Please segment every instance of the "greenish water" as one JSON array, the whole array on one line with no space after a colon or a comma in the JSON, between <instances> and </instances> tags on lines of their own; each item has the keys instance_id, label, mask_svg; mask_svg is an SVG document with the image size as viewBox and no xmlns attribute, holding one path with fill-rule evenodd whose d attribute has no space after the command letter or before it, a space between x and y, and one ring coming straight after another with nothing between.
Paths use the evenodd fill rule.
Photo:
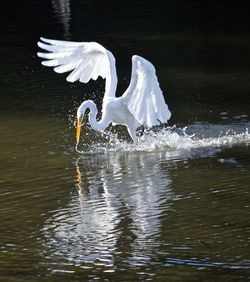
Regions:
<instances>
[{"instance_id":1,"label":"greenish water","mask_svg":"<svg viewBox=\"0 0 250 282\"><path fill-rule=\"evenodd\" d=\"M89 1L58 1L29 3L19 2L5 3L0 13L1 30L3 41L1 45L0 100L0 281L148 281L248 281L250 277L250 197L249 190L250 174L249 93L250 89L249 56L249 20L246 1L235 1L208 3L198 1L170 3L163 1L153 3L146 1L134 5L122 1L93 3ZM169 127L143 137L138 145L131 144L125 129L121 127L113 127L105 134L101 135L88 128L84 128L80 147L81 153L75 152L75 111L83 99L94 99L100 107L104 84L99 80L88 85L66 83L65 77L41 66L40 61L36 56L37 48L36 43L40 36L81 41L95 40L103 44L113 52L117 59L120 94L126 88L130 75L131 54L139 54L149 59L155 64L161 87L172 114Z\"/></svg>"}]
</instances>

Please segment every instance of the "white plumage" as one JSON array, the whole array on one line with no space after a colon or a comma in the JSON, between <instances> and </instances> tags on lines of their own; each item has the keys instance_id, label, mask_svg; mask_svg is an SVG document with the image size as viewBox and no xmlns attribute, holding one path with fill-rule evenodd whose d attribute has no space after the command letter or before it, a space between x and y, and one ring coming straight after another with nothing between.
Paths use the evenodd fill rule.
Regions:
<instances>
[{"instance_id":1,"label":"white plumage","mask_svg":"<svg viewBox=\"0 0 250 282\"><path fill-rule=\"evenodd\" d=\"M89 117L89 121L93 129L98 131L102 131L111 123L125 125L133 141L136 142L136 129L141 126L148 128L165 123L170 119L171 114L165 101L157 79L154 66L148 61L140 56L134 55L132 58L132 70L130 83L124 94L120 97L116 98L117 79L115 59L112 53L99 44L94 42L74 42L54 40L43 38L37 43L40 48L49 52L45 53L37 53L38 56L47 60L41 62L45 66L54 67L54 72L61 73L72 71L67 77L67 81L74 82L78 80L86 84L91 79L95 80L100 76L106 80L102 109L102 117L100 121L96 121L97 109L95 104L92 100L84 101L77 110L77 144L79 143L80 131L84 114L87 109L90 109Z\"/></svg>"}]
</instances>

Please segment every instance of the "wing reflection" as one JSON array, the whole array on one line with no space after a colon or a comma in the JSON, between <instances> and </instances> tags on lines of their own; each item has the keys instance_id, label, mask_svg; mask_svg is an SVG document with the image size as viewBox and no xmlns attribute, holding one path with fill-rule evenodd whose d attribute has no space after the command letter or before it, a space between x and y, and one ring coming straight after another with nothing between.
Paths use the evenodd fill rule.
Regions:
<instances>
[{"instance_id":1,"label":"wing reflection","mask_svg":"<svg viewBox=\"0 0 250 282\"><path fill-rule=\"evenodd\" d=\"M52 5L54 9L55 14L58 19L59 22L62 23L64 30L64 37L65 39L69 39L70 35L70 25L71 15L70 4L70 0L52 0Z\"/></svg>"},{"instance_id":2,"label":"wing reflection","mask_svg":"<svg viewBox=\"0 0 250 282\"><path fill-rule=\"evenodd\" d=\"M66 208L55 211L52 217L47 220L44 230L46 241L46 245L53 249L58 254L66 255L68 259L86 263L100 261L107 266L113 265L115 261L119 258L133 264L140 262L147 261L156 248L161 246L160 237L162 221L166 216L174 196L170 189L171 183L167 166L164 157L164 153L140 154L116 154L107 156L103 155L90 155L79 158L76 163L76 182L78 194L71 197L71 201Z\"/></svg>"}]
</instances>

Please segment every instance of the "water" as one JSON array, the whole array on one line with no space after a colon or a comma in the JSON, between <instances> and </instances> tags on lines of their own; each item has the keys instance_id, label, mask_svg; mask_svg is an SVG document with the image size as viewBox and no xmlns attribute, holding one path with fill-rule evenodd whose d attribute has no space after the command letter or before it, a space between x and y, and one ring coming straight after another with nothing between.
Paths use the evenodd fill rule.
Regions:
<instances>
[{"instance_id":1,"label":"water","mask_svg":"<svg viewBox=\"0 0 250 282\"><path fill-rule=\"evenodd\" d=\"M226 5L219 1L205 4L198 1L169 3L165 1L154 3L146 1L132 5L127 2L94 3L87 1L58 1L29 3L21 2L4 3L0 19L2 36L0 81L1 87L0 122L0 281L83 281L102 280L111 281L248 281L250 277L250 259L249 255L250 233L249 217L250 209L249 183L250 179L249 66L249 20L246 1L228 1ZM116 55L119 80L118 94L122 93L129 83L131 55L136 53L149 59L155 64L161 87L173 116L166 127L141 136L139 144L132 144L125 129L121 127L112 127L102 135L83 127L80 145L75 151L75 111L83 99L94 99L100 107L104 85L102 80L87 85L66 83L65 77L42 67L36 55L38 50L36 43L40 36L62 39L79 40L95 40L109 48Z\"/></svg>"}]
</instances>

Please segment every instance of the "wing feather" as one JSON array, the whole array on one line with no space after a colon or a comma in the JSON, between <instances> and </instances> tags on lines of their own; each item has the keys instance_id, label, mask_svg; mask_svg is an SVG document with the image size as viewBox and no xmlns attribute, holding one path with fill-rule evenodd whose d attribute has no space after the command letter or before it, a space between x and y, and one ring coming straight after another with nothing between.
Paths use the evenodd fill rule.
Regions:
<instances>
[{"instance_id":1,"label":"wing feather","mask_svg":"<svg viewBox=\"0 0 250 282\"><path fill-rule=\"evenodd\" d=\"M63 65L59 65L59 66L54 68L54 71L57 73L62 73L72 71L75 67L75 65L71 63L70 63Z\"/></svg>"},{"instance_id":2,"label":"wing feather","mask_svg":"<svg viewBox=\"0 0 250 282\"><path fill-rule=\"evenodd\" d=\"M86 83L91 79L95 80L100 76L104 79L111 75L111 68L115 71L115 61L112 54L101 45L95 42L77 42L54 40L41 37L38 46L42 49L48 52L45 53L39 52L37 54L39 58L46 59L42 62L43 66L54 67L54 72L61 73L73 71L67 76L66 80L70 82L74 82L78 80L81 82ZM116 77L116 71L115 74Z\"/></svg>"},{"instance_id":3,"label":"wing feather","mask_svg":"<svg viewBox=\"0 0 250 282\"><path fill-rule=\"evenodd\" d=\"M127 90L124 94L127 100L129 110L133 115L139 123L145 127L150 128L153 126L160 125L160 123L165 123L169 120L171 116L171 112L169 111L168 106L165 102L164 97L160 88L158 80L156 75L154 66L148 61L141 57L137 56L133 56L132 61L132 70L131 81L129 86Z\"/></svg>"}]
</instances>

